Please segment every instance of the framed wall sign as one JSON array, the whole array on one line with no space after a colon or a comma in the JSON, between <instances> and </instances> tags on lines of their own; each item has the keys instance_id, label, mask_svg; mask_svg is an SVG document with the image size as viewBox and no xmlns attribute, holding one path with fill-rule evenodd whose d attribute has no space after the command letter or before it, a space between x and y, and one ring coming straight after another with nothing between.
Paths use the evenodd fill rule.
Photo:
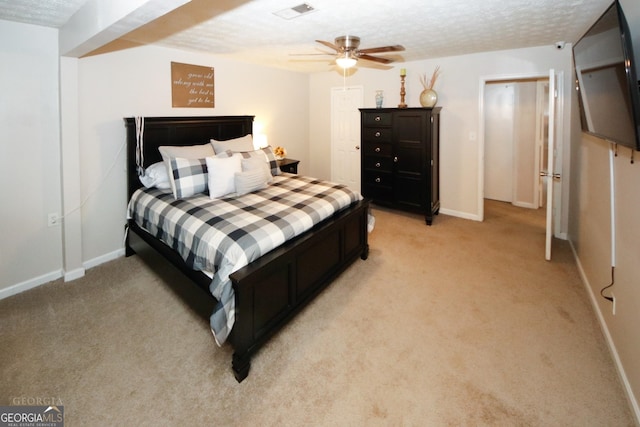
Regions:
<instances>
[{"instance_id":1,"label":"framed wall sign","mask_svg":"<svg viewBox=\"0 0 640 427\"><path fill-rule=\"evenodd\" d=\"M194 65L175 62L171 62L172 107L201 108L212 108L215 106L214 85L214 68L205 66Z\"/></svg>"}]
</instances>

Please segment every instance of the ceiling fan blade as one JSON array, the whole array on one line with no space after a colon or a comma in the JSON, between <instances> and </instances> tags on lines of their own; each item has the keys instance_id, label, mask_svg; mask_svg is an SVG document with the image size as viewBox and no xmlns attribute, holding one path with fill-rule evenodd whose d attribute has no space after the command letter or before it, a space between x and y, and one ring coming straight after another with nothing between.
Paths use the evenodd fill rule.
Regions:
<instances>
[{"instance_id":1,"label":"ceiling fan blade","mask_svg":"<svg viewBox=\"0 0 640 427\"><path fill-rule=\"evenodd\" d=\"M312 56L316 55L329 56L335 56L335 53L290 53L289 56Z\"/></svg>"},{"instance_id":2,"label":"ceiling fan blade","mask_svg":"<svg viewBox=\"0 0 640 427\"><path fill-rule=\"evenodd\" d=\"M363 54L377 53L388 52L404 51L405 49L403 46L399 45L391 45L389 46L385 46L373 48L364 49L360 49L359 52Z\"/></svg>"},{"instance_id":3,"label":"ceiling fan blade","mask_svg":"<svg viewBox=\"0 0 640 427\"><path fill-rule=\"evenodd\" d=\"M365 54L361 54L357 56L359 57L358 58L367 60L381 63L386 64L393 62L394 62L394 60L387 58L381 57L377 57Z\"/></svg>"},{"instance_id":4,"label":"ceiling fan blade","mask_svg":"<svg viewBox=\"0 0 640 427\"><path fill-rule=\"evenodd\" d=\"M316 40L316 42L320 43L330 48L336 50L334 51L339 52L340 50L337 46L332 43L326 41L320 40Z\"/></svg>"}]
</instances>

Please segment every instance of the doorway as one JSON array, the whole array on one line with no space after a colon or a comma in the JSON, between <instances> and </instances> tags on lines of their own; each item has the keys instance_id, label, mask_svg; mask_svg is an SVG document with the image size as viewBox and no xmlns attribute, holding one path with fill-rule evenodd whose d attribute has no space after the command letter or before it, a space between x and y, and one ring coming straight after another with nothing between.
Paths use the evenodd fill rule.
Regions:
<instances>
[{"instance_id":1,"label":"doorway","mask_svg":"<svg viewBox=\"0 0 640 427\"><path fill-rule=\"evenodd\" d=\"M557 171L556 166L562 164L562 158L560 154L562 150L563 119L564 115L563 101L564 97L564 73L549 69L548 86L545 90L543 77L535 77L538 90L536 92L536 128L543 136L537 139L537 143L541 144L534 152L534 164L537 171L534 187L534 201L537 194L537 201L532 204L535 208L545 205L546 215L545 259L551 260L551 245L553 237L560 235L561 209L555 209L555 206L560 206L562 197L560 181L561 173ZM485 130L487 126L491 127L491 121L486 118L485 111L487 107L485 97L485 90L491 91L489 84L494 81L501 83L526 80L533 78L528 76L515 78L485 79L481 80L481 133L479 179L479 202L480 220L484 220L485 186L485 170L490 168L491 159L487 160L485 155L487 151L486 147L486 134ZM495 173L503 173L502 179L513 180L514 170L519 171L519 160L528 158L526 156L516 157L516 161L512 165L511 170L499 170ZM546 185L546 198L540 197L544 190L540 189L539 185ZM517 132L516 119L517 115L513 115L514 136ZM545 114L543 106L545 97L548 101L548 109ZM519 106L515 96L512 101L515 111ZM546 156L546 169L540 165ZM515 146L514 152L518 151L521 147ZM506 122L510 123L508 118L502 117Z\"/></svg>"},{"instance_id":2,"label":"doorway","mask_svg":"<svg viewBox=\"0 0 640 427\"><path fill-rule=\"evenodd\" d=\"M545 189L540 174L546 164L545 144L548 133L549 78L529 78L523 79L485 81L483 105L484 109L484 198L513 204L518 207L537 209L545 205Z\"/></svg>"}]
</instances>

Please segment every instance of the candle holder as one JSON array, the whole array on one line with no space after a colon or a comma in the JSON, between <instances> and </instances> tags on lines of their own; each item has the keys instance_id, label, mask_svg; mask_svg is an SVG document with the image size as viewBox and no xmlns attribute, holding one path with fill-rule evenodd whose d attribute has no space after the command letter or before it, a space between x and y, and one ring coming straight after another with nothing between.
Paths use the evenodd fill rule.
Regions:
<instances>
[{"instance_id":1,"label":"candle holder","mask_svg":"<svg viewBox=\"0 0 640 427\"><path fill-rule=\"evenodd\" d=\"M400 78L401 78L400 103L399 105L398 103L398 108L407 108L407 104L405 102L405 97L406 93L405 88L405 75L401 75Z\"/></svg>"}]
</instances>

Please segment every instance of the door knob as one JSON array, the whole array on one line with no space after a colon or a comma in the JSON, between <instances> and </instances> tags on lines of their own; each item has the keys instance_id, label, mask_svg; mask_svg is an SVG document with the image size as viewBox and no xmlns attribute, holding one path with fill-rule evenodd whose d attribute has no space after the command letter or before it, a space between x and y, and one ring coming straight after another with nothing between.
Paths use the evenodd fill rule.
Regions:
<instances>
[{"instance_id":1,"label":"door knob","mask_svg":"<svg viewBox=\"0 0 640 427\"><path fill-rule=\"evenodd\" d=\"M355 147L355 150L359 150L360 148L359 144L358 146L357 144Z\"/></svg>"}]
</instances>

